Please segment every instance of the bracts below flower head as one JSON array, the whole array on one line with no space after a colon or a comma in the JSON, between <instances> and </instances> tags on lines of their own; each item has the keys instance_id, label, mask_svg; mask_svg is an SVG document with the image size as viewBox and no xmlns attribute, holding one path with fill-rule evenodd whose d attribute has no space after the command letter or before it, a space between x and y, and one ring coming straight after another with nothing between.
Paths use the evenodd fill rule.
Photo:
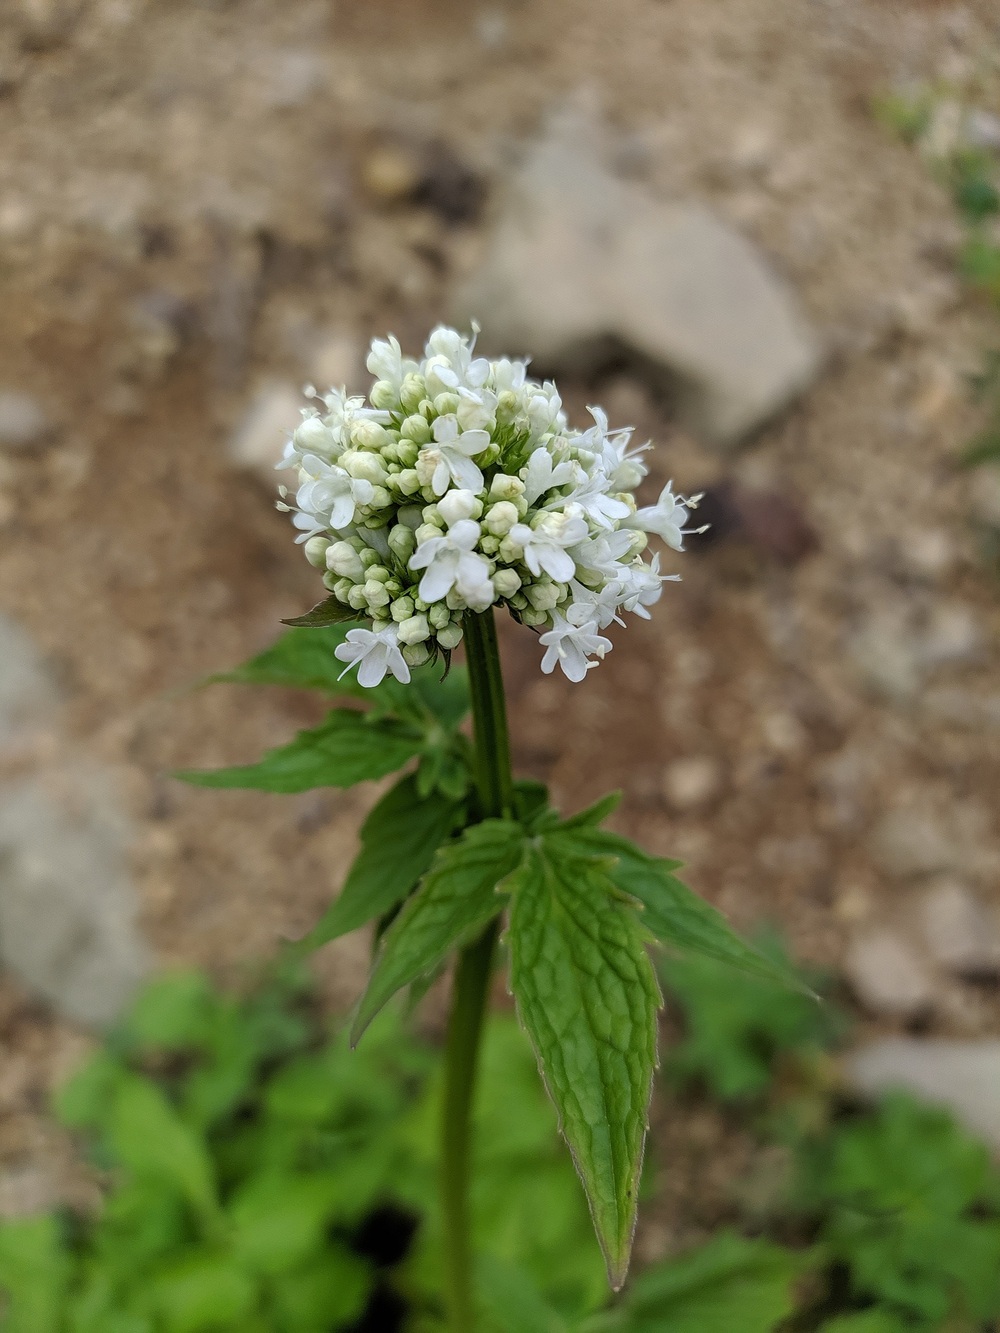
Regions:
<instances>
[{"instance_id":1,"label":"bracts below flower head","mask_svg":"<svg viewBox=\"0 0 1000 1333\"><path fill-rule=\"evenodd\" d=\"M405 358L396 339L374 341L366 364L376 378L367 401L333 389L322 398L323 409L306 408L278 466L298 472L294 506L287 504L311 565L324 570L323 582L335 600L371 624L370 630L352 630L338 654L365 687L379 683L388 671L404 682L411 668L459 645L464 613L504 604L519 621L540 631L544 672L558 665L570 680L581 680L613 647L603 632L625 612L647 617L669 575L659 574L659 556L644 560L650 533L680 552L694 500L665 487L655 505L637 508L634 491L647 472L640 449L630 448L630 429L611 431L601 409L591 408L594 424L584 432L569 428L555 384L528 379L525 362L475 357L475 341L443 326L432 332L420 361Z\"/></svg>"}]
</instances>

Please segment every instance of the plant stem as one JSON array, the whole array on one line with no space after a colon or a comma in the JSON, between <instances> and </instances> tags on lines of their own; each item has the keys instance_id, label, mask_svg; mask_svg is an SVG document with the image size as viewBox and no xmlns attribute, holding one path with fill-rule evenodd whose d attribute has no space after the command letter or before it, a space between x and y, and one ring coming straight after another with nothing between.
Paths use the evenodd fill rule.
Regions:
<instances>
[{"instance_id":1,"label":"plant stem","mask_svg":"<svg viewBox=\"0 0 1000 1333\"><path fill-rule=\"evenodd\" d=\"M471 1116L479 1044L484 1019L498 926L493 922L480 938L462 951L457 964L445 1051L445 1079L442 1120L441 1179L444 1238L445 1297L451 1333L472 1333L475 1321L471 1266L470 1224L468 1203L470 1166ZM475 777L481 819L512 814L513 790L504 693L493 610L479 614L470 613L465 616L464 636L470 677L474 734Z\"/></svg>"}]
</instances>

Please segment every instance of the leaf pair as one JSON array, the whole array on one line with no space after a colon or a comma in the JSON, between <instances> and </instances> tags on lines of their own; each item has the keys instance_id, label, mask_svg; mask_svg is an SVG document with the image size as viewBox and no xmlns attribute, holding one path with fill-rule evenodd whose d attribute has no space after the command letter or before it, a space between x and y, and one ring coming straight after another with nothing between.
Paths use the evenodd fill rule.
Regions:
<instances>
[{"instance_id":1,"label":"leaf pair","mask_svg":"<svg viewBox=\"0 0 1000 1333\"><path fill-rule=\"evenodd\" d=\"M385 777L420 755L421 795L437 789L456 798L469 788L464 739L455 731L468 709L468 690L464 672L455 672L445 681L436 680L428 668L415 672L408 687L389 677L373 690L362 689L353 674L342 675L342 665L333 653L351 626L293 629L266 651L234 671L210 677L211 682L255 683L322 690L327 693L361 699L372 706L367 713L341 708L333 710L320 726L300 732L291 743L269 751L258 763L208 771L184 770L175 776L194 785L215 788L246 788L289 794L326 786L344 788Z\"/></svg>"}]
</instances>

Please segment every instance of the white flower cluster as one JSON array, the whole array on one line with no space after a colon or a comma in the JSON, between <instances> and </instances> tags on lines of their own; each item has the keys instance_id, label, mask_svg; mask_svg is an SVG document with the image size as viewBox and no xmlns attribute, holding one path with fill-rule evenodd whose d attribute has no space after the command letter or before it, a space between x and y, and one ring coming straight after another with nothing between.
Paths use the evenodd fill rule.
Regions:
<instances>
[{"instance_id":1,"label":"white flower cluster","mask_svg":"<svg viewBox=\"0 0 1000 1333\"><path fill-rule=\"evenodd\" d=\"M668 483L655 505L638 509L633 492L646 473L641 448L630 449L630 429L609 431L605 413L592 407L593 425L583 432L569 428L555 385L528 379L525 362L474 357L474 342L443 326L430 335L422 361L404 358L397 340L373 341L366 365L376 378L367 400L334 390L321 398L326 410L306 409L279 465L299 474L292 517L310 564L325 570L323 583L337 600L371 622L371 629L353 629L336 653L349 666L357 665L361 685L374 687L389 670L401 681L409 680L409 668L460 644L464 614L504 603L518 620L540 631L545 673L559 665L568 678L578 682L613 646L603 632L627 610L645 618L662 591L658 556L643 560L650 532L679 552L692 501L675 495Z\"/></svg>"}]
</instances>

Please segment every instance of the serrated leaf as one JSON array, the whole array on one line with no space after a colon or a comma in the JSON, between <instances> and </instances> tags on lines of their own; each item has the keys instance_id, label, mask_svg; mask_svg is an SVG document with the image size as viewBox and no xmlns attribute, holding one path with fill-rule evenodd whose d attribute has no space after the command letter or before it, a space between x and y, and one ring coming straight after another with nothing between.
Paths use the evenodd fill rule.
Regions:
<instances>
[{"instance_id":1,"label":"serrated leaf","mask_svg":"<svg viewBox=\"0 0 1000 1333\"><path fill-rule=\"evenodd\" d=\"M547 838L529 846L521 866L505 883L511 898L509 937L512 990L583 1184L614 1288L620 1287L628 1266L635 1220L649 1100L656 1057L656 1013L661 997L634 918L614 898L614 888L598 863L567 856Z\"/></svg>"},{"instance_id":2,"label":"serrated leaf","mask_svg":"<svg viewBox=\"0 0 1000 1333\"><path fill-rule=\"evenodd\" d=\"M409 774L388 791L370 812L361 830L361 850L349 873L341 893L304 941L305 947L316 948L363 925L401 903L428 868L435 853L459 820L462 806L434 791L421 799L417 792L417 776Z\"/></svg>"},{"instance_id":3,"label":"serrated leaf","mask_svg":"<svg viewBox=\"0 0 1000 1333\"><path fill-rule=\"evenodd\" d=\"M355 619L354 624L310 629L292 629L281 635L270 647L241 665L229 671L212 674L206 683L231 683L275 685L280 687L318 689L332 693L359 696L372 695L373 691L364 691L357 681L356 673L344 673L345 664L335 657L334 649L345 642L348 629L362 627Z\"/></svg>"},{"instance_id":4,"label":"serrated leaf","mask_svg":"<svg viewBox=\"0 0 1000 1333\"><path fill-rule=\"evenodd\" d=\"M519 822L530 832L538 831L546 816L556 817L549 807L549 793L546 784L531 780L518 780L513 783L515 812Z\"/></svg>"},{"instance_id":5,"label":"serrated leaf","mask_svg":"<svg viewBox=\"0 0 1000 1333\"><path fill-rule=\"evenodd\" d=\"M565 830L595 828L615 810L621 802L622 792L613 792L581 811L562 822L560 829Z\"/></svg>"},{"instance_id":6,"label":"serrated leaf","mask_svg":"<svg viewBox=\"0 0 1000 1333\"><path fill-rule=\"evenodd\" d=\"M671 872L676 863L651 856L624 837L595 827L572 825L568 821L549 835L561 845L579 855L605 856L616 858L608 873L617 887L643 905L639 921L658 941L681 950L703 955L806 994L812 993L794 969L770 958L739 936L716 908L696 894Z\"/></svg>"},{"instance_id":7,"label":"serrated leaf","mask_svg":"<svg viewBox=\"0 0 1000 1333\"><path fill-rule=\"evenodd\" d=\"M295 793L319 787L349 787L359 782L379 779L400 768L422 750L423 736L414 726L389 717L377 717L338 708L319 727L299 733L292 742L269 752L256 764L213 770L184 770L174 775L181 780L199 786L214 788L248 788L281 793Z\"/></svg>"},{"instance_id":8,"label":"serrated leaf","mask_svg":"<svg viewBox=\"0 0 1000 1333\"><path fill-rule=\"evenodd\" d=\"M351 622L358 623L357 611L341 602L336 596L332 595L315 606L308 612L300 616L283 619L281 623L298 628L321 628L336 624Z\"/></svg>"},{"instance_id":9,"label":"serrated leaf","mask_svg":"<svg viewBox=\"0 0 1000 1333\"><path fill-rule=\"evenodd\" d=\"M475 938L504 905L496 891L499 883L517 866L524 847L524 832L518 824L503 820L486 820L465 830L460 838L442 847L418 888L383 935L368 986L352 1029L352 1042L356 1042L374 1016L397 991L433 969L454 949Z\"/></svg>"}]
</instances>

